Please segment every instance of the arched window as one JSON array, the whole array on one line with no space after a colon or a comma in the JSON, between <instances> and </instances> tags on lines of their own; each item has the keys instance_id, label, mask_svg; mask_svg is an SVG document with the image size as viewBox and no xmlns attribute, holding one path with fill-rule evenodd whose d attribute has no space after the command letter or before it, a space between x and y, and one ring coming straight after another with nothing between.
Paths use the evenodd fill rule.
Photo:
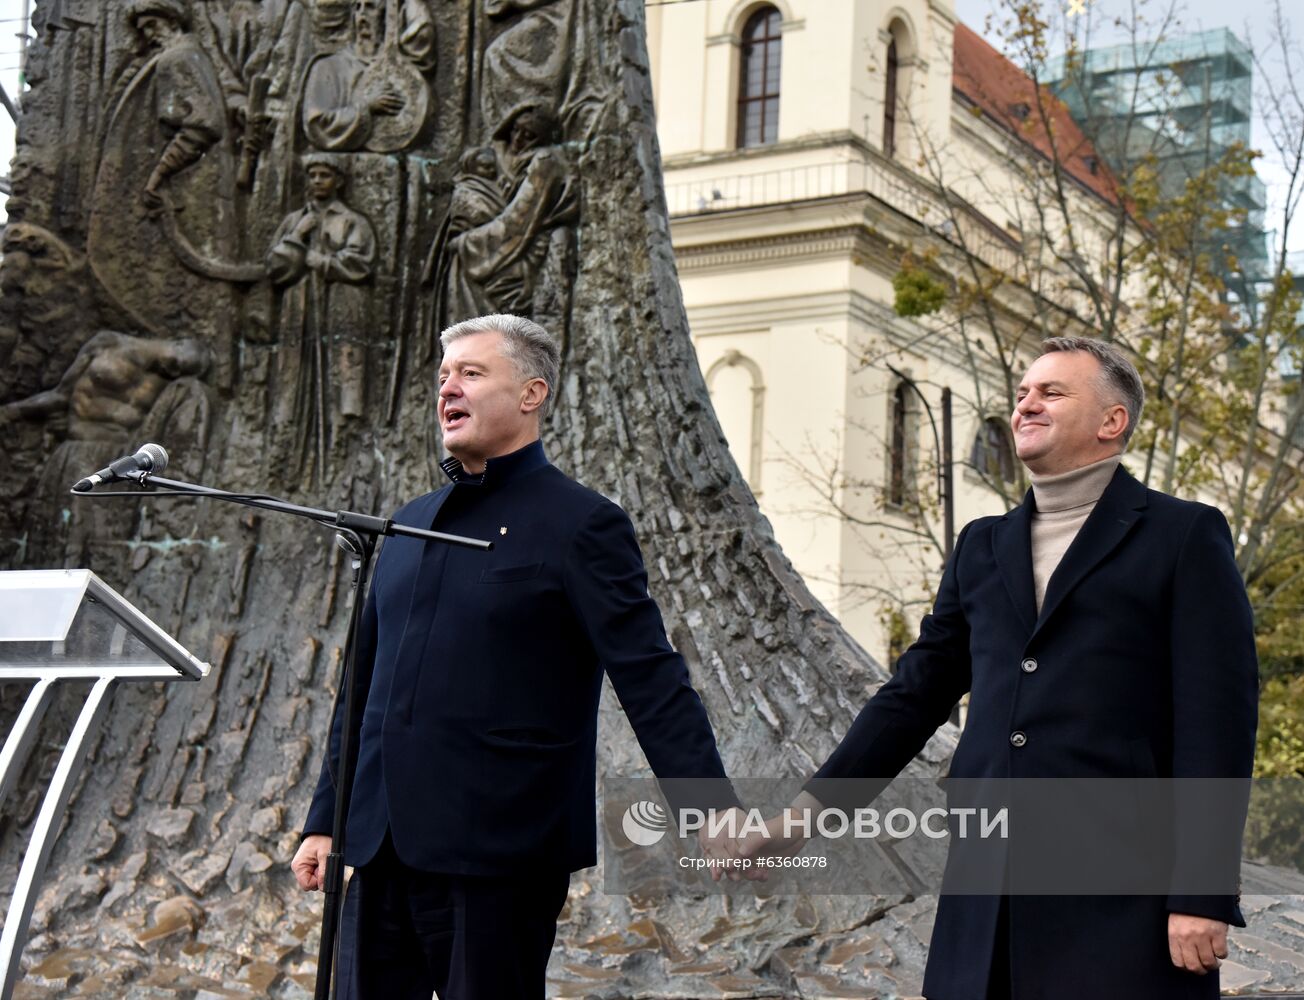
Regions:
<instances>
[{"instance_id":1,"label":"arched window","mask_svg":"<svg viewBox=\"0 0 1304 1000\"><path fill-rule=\"evenodd\" d=\"M755 361L736 350L730 350L709 368L706 375L707 386L718 419L734 457L754 494L759 495L761 491L762 445L764 426L764 401L765 389L762 370Z\"/></svg>"},{"instance_id":2,"label":"arched window","mask_svg":"<svg viewBox=\"0 0 1304 1000\"><path fill-rule=\"evenodd\" d=\"M908 470L908 423L909 419L908 396L909 389L907 383L903 381L898 383L893 393L890 420L890 438L889 477L887 497L889 503L896 506L904 506L907 494Z\"/></svg>"},{"instance_id":3,"label":"arched window","mask_svg":"<svg viewBox=\"0 0 1304 1000\"><path fill-rule=\"evenodd\" d=\"M975 439L970 458L972 465L982 474L992 480L1013 483L1016 479L1015 458L1009 431L1005 421L998 417L989 417L984 420Z\"/></svg>"},{"instance_id":4,"label":"arched window","mask_svg":"<svg viewBox=\"0 0 1304 1000\"><path fill-rule=\"evenodd\" d=\"M781 15L775 7L765 6L753 13L745 23L742 33L737 118L737 146L744 147L773 143L777 138L778 126L781 53Z\"/></svg>"},{"instance_id":5,"label":"arched window","mask_svg":"<svg viewBox=\"0 0 1304 1000\"><path fill-rule=\"evenodd\" d=\"M882 146L884 155L890 158L894 156L896 148L896 120L898 100L899 62L897 42L894 36L888 44L886 62L886 82L884 112L883 141Z\"/></svg>"}]
</instances>

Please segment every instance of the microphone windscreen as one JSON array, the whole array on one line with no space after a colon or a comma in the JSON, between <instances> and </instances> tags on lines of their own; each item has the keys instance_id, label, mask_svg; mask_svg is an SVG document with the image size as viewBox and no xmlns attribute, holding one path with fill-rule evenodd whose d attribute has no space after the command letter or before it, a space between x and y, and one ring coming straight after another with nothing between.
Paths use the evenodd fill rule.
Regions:
<instances>
[{"instance_id":1,"label":"microphone windscreen","mask_svg":"<svg viewBox=\"0 0 1304 1000\"><path fill-rule=\"evenodd\" d=\"M140 448L135 456L140 462L142 467L154 473L158 473L164 470L168 463L168 455L163 447L154 443L147 443Z\"/></svg>"}]
</instances>

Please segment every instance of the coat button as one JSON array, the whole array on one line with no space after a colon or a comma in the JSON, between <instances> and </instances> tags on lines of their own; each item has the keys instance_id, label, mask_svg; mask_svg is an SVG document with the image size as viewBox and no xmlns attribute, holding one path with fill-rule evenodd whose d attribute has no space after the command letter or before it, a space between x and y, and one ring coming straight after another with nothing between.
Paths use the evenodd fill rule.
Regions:
<instances>
[{"instance_id":1,"label":"coat button","mask_svg":"<svg viewBox=\"0 0 1304 1000\"><path fill-rule=\"evenodd\" d=\"M1011 734L1009 739L1012 746L1017 747L1015 748L1022 747L1027 743L1027 737L1025 733L1021 731L1016 731Z\"/></svg>"},{"instance_id":2,"label":"coat button","mask_svg":"<svg viewBox=\"0 0 1304 1000\"><path fill-rule=\"evenodd\" d=\"M1038 669L1038 661L1034 658L1029 657L1023 660L1021 664L1021 669L1026 673L1032 673Z\"/></svg>"}]
</instances>

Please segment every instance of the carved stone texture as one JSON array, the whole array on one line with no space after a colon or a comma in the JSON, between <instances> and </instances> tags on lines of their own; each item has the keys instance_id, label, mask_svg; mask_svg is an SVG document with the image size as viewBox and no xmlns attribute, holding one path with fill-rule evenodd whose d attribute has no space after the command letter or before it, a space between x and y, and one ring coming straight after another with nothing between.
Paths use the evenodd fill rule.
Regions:
<instances>
[{"instance_id":1,"label":"carved stone texture","mask_svg":"<svg viewBox=\"0 0 1304 1000\"><path fill-rule=\"evenodd\" d=\"M166 980L178 990L238 990L287 997L311 981L318 899L294 891L287 864L324 744L347 613L347 566L326 532L209 503L72 500L67 485L149 438L164 444L182 470L233 490L275 490L324 506L387 511L441 483L433 388L440 323L494 307L532 314L566 337L562 379L544 443L558 466L619 501L633 516L672 639L688 660L734 775L804 777L831 749L883 673L818 604L784 557L729 455L696 363L677 286L657 157L640 0L480 0L476 3L358 0L140 0L132 5L67 0L37 4L0 297L0 394L11 466L0 487L0 563L7 566L90 565L214 666L204 684L121 688L53 859L54 883L38 908L30 983L83 981L116 996ZM778 897L761 906L711 898L613 897L594 890L599 873L577 874L553 971L557 995L783 995L829 985L805 960L853 927L856 954L896 955L895 977L910 985L928 915L891 899ZM375 117L402 118L341 69L339 96L319 102L325 73L354 59L409 67L429 101L424 123L403 143L375 142ZM613 696L604 697L600 756L604 773L638 775L647 767ZM212 919L157 939L146 957L136 941L157 906L183 892ZM77 701L51 709L52 738L34 756L25 783L35 789ZM0 871L12 873L31 810L0 824ZM926 797L951 738L943 733L907 778ZM14 694L0 691L0 715L14 711Z\"/></svg>"}]
</instances>

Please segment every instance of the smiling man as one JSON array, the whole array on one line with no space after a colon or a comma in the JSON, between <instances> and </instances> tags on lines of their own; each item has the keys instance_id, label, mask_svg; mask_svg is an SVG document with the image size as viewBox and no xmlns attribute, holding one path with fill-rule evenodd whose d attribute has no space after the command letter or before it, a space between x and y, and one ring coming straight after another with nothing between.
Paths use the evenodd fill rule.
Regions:
<instances>
[{"instance_id":1,"label":"smiling man","mask_svg":"<svg viewBox=\"0 0 1304 1000\"><path fill-rule=\"evenodd\" d=\"M949 770L955 779L1074 779L1249 778L1257 717L1257 666L1251 614L1226 521L1217 509L1149 490L1121 467L1121 457L1141 414L1144 387L1134 367L1117 348L1095 339L1049 339L1019 385L1010 427L1033 484L1021 505L1002 516L979 518L965 527L944 573L934 607L894 674L865 705L840 744L795 804L799 809L863 806L844 779L891 779L914 757L968 691L968 718ZM1211 1000L1219 995L1217 965L1227 954L1227 924L1244 925L1236 895L1192 895L1177 884L1167 896L945 895L939 901L923 988L927 1000ZM792 853L805 845L776 819L741 848L746 855ZM1173 860L1193 819L1179 807Z\"/></svg>"},{"instance_id":2,"label":"smiling man","mask_svg":"<svg viewBox=\"0 0 1304 1000\"><path fill-rule=\"evenodd\" d=\"M399 537L388 540L379 558L361 626L357 682L365 701L344 855L355 870L344 905L338 977L341 998L408 1000L531 1000L544 996L544 975L571 872L595 864L595 753L598 705L604 669L657 777L692 778L695 799L672 806L736 807L708 719L683 661L668 643L630 520L617 504L571 480L546 460L540 440L540 420L558 384L557 342L530 319L492 314L445 329L437 406L451 483L404 506L394 517L400 523L493 540L490 554ZM327 855L339 742L339 717L293 867L302 888L319 889ZM733 851L724 837L701 842L708 855Z\"/></svg>"}]
</instances>

